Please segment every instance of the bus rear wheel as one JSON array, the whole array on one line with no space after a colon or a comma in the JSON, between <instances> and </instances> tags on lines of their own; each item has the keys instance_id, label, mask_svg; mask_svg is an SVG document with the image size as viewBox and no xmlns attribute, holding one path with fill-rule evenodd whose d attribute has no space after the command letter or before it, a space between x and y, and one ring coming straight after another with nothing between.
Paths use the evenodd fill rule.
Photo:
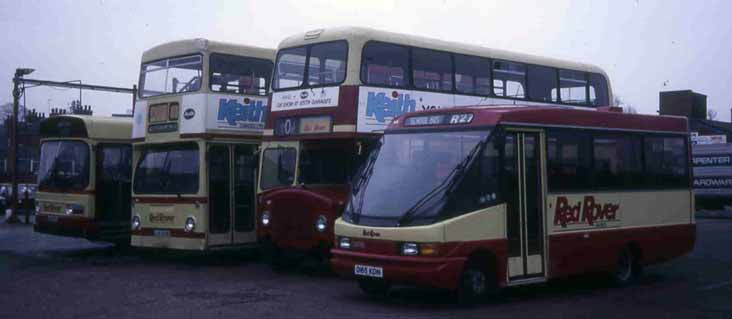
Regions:
<instances>
[{"instance_id":1,"label":"bus rear wheel","mask_svg":"<svg viewBox=\"0 0 732 319\"><path fill-rule=\"evenodd\" d=\"M613 275L615 282L620 285L627 285L637 280L642 272L642 268L638 256L630 246L626 246L619 254L617 268Z\"/></svg>"},{"instance_id":2,"label":"bus rear wheel","mask_svg":"<svg viewBox=\"0 0 732 319\"><path fill-rule=\"evenodd\" d=\"M373 296L382 296L387 294L390 288L390 284L384 280L363 278L358 280L358 285L361 290L368 295Z\"/></svg>"}]
</instances>

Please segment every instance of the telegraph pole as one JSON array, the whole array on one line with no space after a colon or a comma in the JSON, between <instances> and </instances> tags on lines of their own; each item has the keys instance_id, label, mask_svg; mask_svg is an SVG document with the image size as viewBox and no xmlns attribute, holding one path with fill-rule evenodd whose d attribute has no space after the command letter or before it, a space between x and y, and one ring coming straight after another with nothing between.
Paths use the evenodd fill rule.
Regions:
<instances>
[{"instance_id":1,"label":"telegraph pole","mask_svg":"<svg viewBox=\"0 0 732 319\"><path fill-rule=\"evenodd\" d=\"M18 222L17 213L18 196L17 165L17 127L19 103L21 92L20 86L22 77L31 73L35 70L34 69L24 68L17 68L13 78L13 101L12 118L10 122L10 142L8 156L8 170L11 177L11 189L10 202L11 214L6 220L7 223L14 223Z\"/></svg>"}]
</instances>

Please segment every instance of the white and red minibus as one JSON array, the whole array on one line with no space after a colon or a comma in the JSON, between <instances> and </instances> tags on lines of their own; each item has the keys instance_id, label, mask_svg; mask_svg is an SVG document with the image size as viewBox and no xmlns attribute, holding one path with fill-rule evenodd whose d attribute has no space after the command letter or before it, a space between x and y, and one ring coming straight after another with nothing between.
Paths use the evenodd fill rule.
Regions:
<instances>
[{"instance_id":1,"label":"white and red minibus","mask_svg":"<svg viewBox=\"0 0 732 319\"><path fill-rule=\"evenodd\" d=\"M384 292L393 283L452 289L465 300L473 300L492 288L543 282L549 279L590 272L612 272L619 282L628 282L635 278L644 266L684 255L692 249L695 240L694 201L690 183L688 130L686 118L629 114L605 110L586 110L529 106L525 107L466 107L410 113L398 117L392 122L353 178L351 194L342 217L335 222L335 242L331 262L336 272L357 278L361 288L368 293Z\"/></svg>"}]
</instances>

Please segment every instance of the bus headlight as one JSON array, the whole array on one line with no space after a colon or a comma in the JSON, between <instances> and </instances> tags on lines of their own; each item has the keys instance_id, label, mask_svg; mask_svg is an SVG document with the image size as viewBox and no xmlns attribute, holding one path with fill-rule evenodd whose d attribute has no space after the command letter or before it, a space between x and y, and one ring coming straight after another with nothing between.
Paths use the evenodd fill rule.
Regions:
<instances>
[{"instance_id":1,"label":"bus headlight","mask_svg":"<svg viewBox=\"0 0 732 319\"><path fill-rule=\"evenodd\" d=\"M41 212L41 205L40 203L36 203L35 206L35 212L36 214L40 214Z\"/></svg>"},{"instance_id":2,"label":"bus headlight","mask_svg":"<svg viewBox=\"0 0 732 319\"><path fill-rule=\"evenodd\" d=\"M194 217L188 217L185 222L184 229L185 232L191 232L195 229L196 221Z\"/></svg>"},{"instance_id":3,"label":"bus headlight","mask_svg":"<svg viewBox=\"0 0 732 319\"><path fill-rule=\"evenodd\" d=\"M134 231L140 230L141 228L141 220L139 216L140 215L134 215L131 222L131 229Z\"/></svg>"},{"instance_id":4,"label":"bus headlight","mask_svg":"<svg viewBox=\"0 0 732 319\"><path fill-rule=\"evenodd\" d=\"M65 213L68 215L72 215L72 214L76 215L80 215L84 213L84 209L83 206L76 204L67 204L65 208Z\"/></svg>"},{"instance_id":5,"label":"bus headlight","mask_svg":"<svg viewBox=\"0 0 732 319\"><path fill-rule=\"evenodd\" d=\"M261 222L263 226L268 226L271 220L269 219L271 218L270 213L269 211L264 211L261 216Z\"/></svg>"},{"instance_id":6,"label":"bus headlight","mask_svg":"<svg viewBox=\"0 0 732 319\"><path fill-rule=\"evenodd\" d=\"M402 255L412 256L420 254L419 253L419 245L415 243L404 243L402 246Z\"/></svg>"},{"instance_id":7,"label":"bus headlight","mask_svg":"<svg viewBox=\"0 0 732 319\"><path fill-rule=\"evenodd\" d=\"M340 237L339 239L338 246L339 248L344 249L350 249L351 247L351 245L350 238L346 237Z\"/></svg>"},{"instance_id":8,"label":"bus headlight","mask_svg":"<svg viewBox=\"0 0 732 319\"><path fill-rule=\"evenodd\" d=\"M316 220L315 225L316 230L319 232L324 232L327 228L327 218L323 215L319 215Z\"/></svg>"}]
</instances>

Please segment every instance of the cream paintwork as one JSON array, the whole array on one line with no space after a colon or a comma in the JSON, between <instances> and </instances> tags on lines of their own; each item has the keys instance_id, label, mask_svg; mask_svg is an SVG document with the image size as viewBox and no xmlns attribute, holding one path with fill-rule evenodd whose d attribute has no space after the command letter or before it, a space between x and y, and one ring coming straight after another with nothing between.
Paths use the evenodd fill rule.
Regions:
<instances>
[{"instance_id":1,"label":"cream paintwork","mask_svg":"<svg viewBox=\"0 0 732 319\"><path fill-rule=\"evenodd\" d=\"M57 116L54 116L53 119L67 118L73 118L81 120L86 128L88 140L101 141L101 140L124 141L128 141L131 139L131 135L133 123L132 119L128 117L108 117L100 116L78 115L61 115ZM43 138L55 138L51 136L47 136Z\"/></svg>"},{"instance_id":2,"label":"cream paintwork","mask_svg":"<svg viewBox=\"0 0 732 319\"><path fill-rule=\"evenodd\" d=\"M345 222L341 217L335 221L335 236L344 236L354 238L370 238L382 240L403 241L422 243L436 243L500 239L505 239L505 204L490 207L430 225L407 227L375 227L355 225ZM377 237L364 236L364 231L372 231L381 234Z\"/></svg>"},{"instance_id":3,"label":"cream paintwork","mask_svg":"<svg viewBox=\"0 0 732 319\"><path fill-rule=\"evenodd\" d=\"M178 229L183 230L185 221L189 216L196 218L196 232L201 232L208 229L208 214L206 214L208 207L207 203L197 204L161 204L135 203L133 209L133 214L140 216L142 228L167 229ZM168 221L161 221L151 218L152 215L162 215L173 218Z\"/></svg>"},{"instance_id":4,"label":"cream paintwork","mask_svg":"<svg viewBox=\"0 0 732 319\"><path fill-rule=\"evenodd\" d=\"M356 130L356 125L334 125L333 127L333 131L334 133L339 132L355 132Z\"/></svg>"},{"instance_id":5,"label":"cream paintwork","mask_svg":"<svg viewBox=\"0 0 732 319\"><path fill-rule=\"evenodd\" d=\"M542 272L543 268L544 259L542 255L538 254L534 254L536 255L528 255L527 258L527 273L530 274L537 274Z\"/></svg>"},{"instance_id":6,"label":"cream paintwork","mask_svg":"<svg viewBox=\"0 0 732 319\"><path fill-rule=\"evenodd\" d=\"M200 38L183 40L173 41L161 44L144 51L142 55L142 63L149 62L166 58L193 54L202 53L200 54L221 53L233 55L253 57L263 59L272 60L274 56L274 50L272 49L222 42ZM208 83L201 87L208 87ZM207 71L202 74L208 74Z\"/></svg>"},{"instance_id":7,"label":"cream paintwork","mask_svg":"<svg viewBox=\"0 0 732 319\"><path fill-rule=\"evenodd\" d=\"M94 197L90 194L57 193L47 192L39 192L36 195L36 201L38 205L50 204L57 205L64 207L68 204L76 204L81 205L84 209L83 215L72 215L75 216L81 216L89 218L94 218L96 213L94 209L95 202ZM57 215L66 215L64 209L60 212L56 213L45 211L41 211L42 214Z\"/></svg>"},{"instance_id":8,"label":"cream paintwork","mask_svg":"<svg viewBox=\"0 0 732 319\"><path fill-rule=\"evenodd\" d=\"M131 235L131 245L135 247L159 248L188 250L206 250L206 239L188 238L176 238L172 240L168 237L141 236Z\"/></svg>"},{"instance_id":9,"label":"cream paintwork","mask_svg":"<svg viewBox=\"0 0 732 319\"><path fill-rule=\"evenodd\" d=\"M521 257L509 257L508 260L508 272L507 274L509 278L511 277L524 275L523 266L523 258Z\"/></svg>"},{"instance_id":10,"label":"cream paintwork","mask_svg":"<svg viewBox=\"0 0 732 319\"><path fill-rule=\"evenodd\" d=\"M693 222L691 209L693 202L691 190L669 190L665 191L610 192L602 192L575 194L548 194L546 202L546 225L549 235L571 232L577 232L598 231L617 228L642 227L668 225L688 224ZM619 204L621 208L617 209L617 222L609 222L604 225L600 224L593 227L584 223L580 225L569 225L565 228L554 224L558 196L566 196L570 203L582 201L585 196L594 196L595 202L600 204L609 203ZM654 198L649 201L649 197Z\"/></svg>"}]
</instances>

